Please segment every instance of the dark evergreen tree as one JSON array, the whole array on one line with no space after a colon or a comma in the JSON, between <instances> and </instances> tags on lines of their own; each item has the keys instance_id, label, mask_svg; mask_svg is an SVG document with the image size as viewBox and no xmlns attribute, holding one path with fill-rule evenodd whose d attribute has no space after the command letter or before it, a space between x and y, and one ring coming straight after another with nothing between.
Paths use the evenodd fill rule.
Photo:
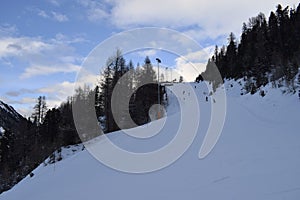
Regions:
<instances>
[{"instance_id":1,"label":"dark evergreen tree","mask_svg":"<svg viewBox=\"0 0 300 200\"><path fill-rule=\"evenodd\" d=\"M47 111L46 99L45 96L39 96L37 100L37 102L35 106L34 107L34 112L32 116L32 117L38 127L41 123L42 124L43 121Z\"/></svg>"},{"instance_id":2,"label":"dark evergreen tree","mask_svg":"<svg viewBox=\"0 0 300 200\"><path fill-rule=\"evenodd\" d=\"M6 130L2 135L0 139L0 169L4 170L1 173L4 179L9 178L9 176L16 168L16 161L13 156L14 156L14 148L15 136L10 130Z\"/></svg>"},{"instance_id":3,"label":"dark evergreen tree","mask_svg":"<svg viewBox=\"0 0 300 200\"><path fill-rule=\"evenodd\" d=\"M112 93L116 85L121 77L128 71L128 67L126 67L126 63L124 59L120 50L117 50L116 53L107 60L106 67L102 75L102 79L100 83L101 92L100 93L100 101L104 111L104 115L105 119L104 123L105 131L108 132L118 130L118 127L113 117L113 114L111 109L112 103ZM113 102L114 107L119 105L115 102Z\"/></svg>"},{"instance_id":4,"label":"dark evergreen tree","mask_svg":"<svg viewBox=\"0 0 300 200\"><path fill-rule=\"evenodd\" d=\"M138 77L137 78L137 85L140 86L144 84L145 83L153 83L157 81L157 77L156 73L153 68L151 61L147 55L144 61L144 65L143 65Z\"/></svg>"},{"instance_id":5,"label":"dark evergreen tree","mask_svg":"<svg viewBox=\"0 0 300 200\"><path fill-rule=\"evenodd\" d=\"M231 33L228 40L229 40L229 43L227 47L226 54L227 68L229 69L226 69L226 77L230 78L234 78L236 75L236 68L237 52L236 39L233 33Z\"/></svg>"}]
</instances>

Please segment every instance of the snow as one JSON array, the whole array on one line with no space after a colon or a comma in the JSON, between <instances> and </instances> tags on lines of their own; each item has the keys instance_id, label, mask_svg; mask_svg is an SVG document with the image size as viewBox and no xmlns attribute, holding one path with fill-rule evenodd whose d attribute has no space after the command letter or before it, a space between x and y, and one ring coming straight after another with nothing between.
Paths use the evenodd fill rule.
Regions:
<instances>
[{"instance_id":1,"label":"snow","mask_svg":"<svg viewBox=\"0 0 300 200\"><path fill-rule=\"evenodd\" d=\"M63 160L54 164L44 166L43 164L33 171L34 177L27 177L9 191L0 194L0 200L17 200L21 199L40 200L50 200L113 199L142 199L146 200L163 199L179 200L184 199L210 199L277 200L285 199L296 200L300 199L300 136L299 129L300 119L299 115L300 101L296 94L282 94L282 90L272 89L270 85L265 86L266 96L262 97L258 94L252 95L248 94L241 96L241 87L237 82L227 81L224 87L227 93L227 110L224 128L218 142L208 156L203 159L197 157L210 121L212 101L206 102L205 98L209 91L204 83L192 84L199 100L200 118L200 127L193 142L187 151L175 162L169 166L155 172L136 174L121 172L110 168L99 162L86 150L82 150L82 146L74 147L76 151L63 149ZM169 92L169 105L167 109L168 117L151 123L135 129L147 128L147 130L154 130L159 122L165 120L165 125L162 132L147 139L139 139L127 136L121 132L116 132L109 135L110 140L121 148L135 152L146 152L158 149L168 143L175 135L181 120L180 106L188 106L188 94L183 94L177 98ZM95 139L95 145L106 142L100 138ZM181 89L181 84L174 84L177 90Z\"/></svg>"},{"instance_id":2,"label":"snow","mask_svg":"<svg viewBox=\"0 0 300 200\"><path fill-rule=\"evenodd\" d=\"M80 144L76 145L69 146L62 148L60 152L57 150L54 152L55 158L56 163L57 161L65 159L70 157L74 155L80 151L84 150L84 146L83 144ZM44 161L44 166L48 165L46 164L51 164L51 160L50 157L48 158Z\"/></svg>"}]
</instances>

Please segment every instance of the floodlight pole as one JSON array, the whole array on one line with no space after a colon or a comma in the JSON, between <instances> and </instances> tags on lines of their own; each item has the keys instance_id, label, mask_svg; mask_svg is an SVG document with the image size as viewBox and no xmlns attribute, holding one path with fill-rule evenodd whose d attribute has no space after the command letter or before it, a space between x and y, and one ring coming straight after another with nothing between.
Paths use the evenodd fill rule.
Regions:
<instances>
[{"instance_id":1,"label":"floodlight pole","mask_svg":"<svg viewBox=\"0 0 300 200\"><path fill-rule=\"evenodd\" d=\"M161 63L161 60L158 58L156 58L157 62L158 72L158 77L157 81L158 85L158 108L157 119L161 118L160 117L160 88L159 73L159 63Z\"/></svg>"},{"instance_id":2,"label":"floodlight pole","mask_svg":"<svg viewBox=\"0 0 300 200\"><path fill-rule=\"evenodd\" d=\"M165 73L166 77L166 81L164 82L168 82L168 67L166 67Z\"/></svg>"}]
</instances>

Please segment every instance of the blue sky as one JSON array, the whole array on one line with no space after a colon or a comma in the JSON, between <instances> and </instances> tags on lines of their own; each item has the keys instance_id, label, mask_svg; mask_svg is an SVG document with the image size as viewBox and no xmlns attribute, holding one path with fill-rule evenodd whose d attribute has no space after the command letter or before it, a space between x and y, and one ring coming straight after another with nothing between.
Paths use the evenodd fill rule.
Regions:
<instances>
[{"instance_id":1,"label":"blue sky","mask_svg":"<svg viewBox=\"0 0 300 200\"><path fill-rule=\"evenodd\" d=\"M220 46L227 43L227 37L231 31L239 36L243 22L247 22L249 17L255 16L260 12L264 12L268 18L270 10L274 10L278 2L284 6L288 5L293 6L299 3L295 0L284 0L280 2L270 0L262 1L255 0L246 2L237 0L220 1L196 0L154 0L150 1L132 0L104 0L100 1L86 0L47 0L35 1L31 0L23 1L12 0L1 2L0 15L0 99L5 102L14 106L20 113L29 117L36 98L40 95L46 95L49 107L57 106L68 96L72 95L75 80L82 63L91 51L101 42L117 33L135 28L152 27L170 28L182 32L199 43L209 55L216 44ZM149 54L150 58L154 63L156 56L165 57L165 66L174 66L182 64L174 55L169 55L156 51L147 50L132 57L135 63L142 63L145 55ZM203 59L203 55L199 51L199 58Z\"/></svg>"}]
</instances>

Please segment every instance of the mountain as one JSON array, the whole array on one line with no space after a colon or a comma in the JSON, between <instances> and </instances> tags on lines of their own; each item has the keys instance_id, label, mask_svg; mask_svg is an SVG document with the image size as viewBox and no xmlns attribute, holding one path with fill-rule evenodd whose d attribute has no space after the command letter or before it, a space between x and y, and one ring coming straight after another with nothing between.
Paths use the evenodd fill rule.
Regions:
<instances>
[{"instance_id":1,"label":"mountain","mask_svg":"<svg viewBox=\"0 0 300 200\"><path fill-rule=\"evenodd\" d=\"M24 138L27 125L27 120L21 115L11 106L7 104L0 100L0 154L0 193L5 190L9 189L24 177L26 173L24 175L24 170L27 167L23 165L21 157L27 152L24 152L22 147L26 145L24 140L20 140Z\"/></svg>"},{"instance_id":2,"label":"mountain","mask_svg":"<svg viewBox=\"0 0 300 200\"><path fill-rule=\"evenodd\" d=\"M20 114L16 112L14 108L1 101L0 108L0 193L10 189L44 161L48 157L56 150L62 148L60 147L80 142L74 125L70 103L64 103L60 109L53 108L47 111L45 118L42 123L37 124L28 119L23 118Z\"/></svg>"},{"instance_id":3,"label":"mountain","mask_svg":"<svg viewBox=\"0 0 300 200\"><path fill-rule=\"evenodd\" d=\"M226 93L226 114L225 123L219 139L212 151L204 159L199 159L199 150L202 145L212 117L212 105L216 108L223 102L219 100L220 87L214 96L209 96L205 83L193 84L188 88L189 83L169 85L168 97L170 102L166 109L167 117L131 130L127 133L132 135L145 133L149 138L136 138L129 136L121 131L114 132L107 135L111 141L119 147L128 151L143 153L154 151L164 147L174 139L183 119L199 122L196 136L185 153L177 160L169 166L154 172L135 174L121 172L106 166L93 157L86 149L77 151L73 154L65 155L66 147L62 152L64 158L59 162L46 166L42 164L34 170L32 176L28 176L9 191L0 194L0 200L16 200L20 199L41 200L60 200L69 199L73 200L90 199L143 199L147 200L160 199L210 199L277 200L281 199L298 200L300 195L300 175L299 171L300 161L300 145L299 122L300 100L296 94L287 93L282 89L273 89L271 83L263 88L265 95L255 94L243 94L243 79L236 81L227 81L223 87ZM200 120L184 114L186 110L193 112L190 106L194 93L196 98L200 112ZM92 148L96 148L104 146L109 142L101 135L89 143ZM168 160L178 148L175 148L167 154L154 157L153 163ZM135 167L145 166L142 162L136 163L120 159L116 164L120 166L126 165ZM191 134L191 129L184 129L184 139ZM158 128L162 124L164 124L160 132L156 135ZM113 152L105 154L111 157Z\"/></svg>"},{"instance_id":4,"label":"mountain","mask_svg":"<svg viewBox=\"0 0 300 200\"><path fill-rule=\"evenodd\" d=\"M20 123L22 123L27 120L21 115L12 107L0 100L0 127L5 130L11 130L12 132L16 131L18 132L20 131L19 127Z\"/></svg>"}]
</instances>

